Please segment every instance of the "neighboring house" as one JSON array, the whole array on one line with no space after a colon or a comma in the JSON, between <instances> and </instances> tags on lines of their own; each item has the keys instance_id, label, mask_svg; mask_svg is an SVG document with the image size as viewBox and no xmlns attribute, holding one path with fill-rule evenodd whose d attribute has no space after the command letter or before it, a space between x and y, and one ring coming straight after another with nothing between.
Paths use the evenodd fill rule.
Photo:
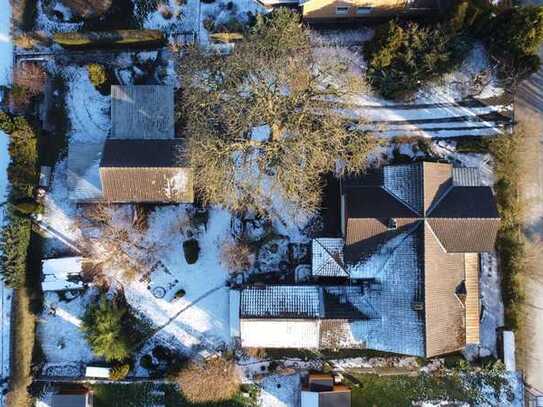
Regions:
<instances>
[{"instance_id":1,"label":"neighboring house","mask_svg":"<svg viewBox=\"0 0 543 407\"><path fill-rule=\"evenodd\" d=\"M301 394L301 407L351 407L351 391L347 386L339 384L335 384L332 375L328 374L315 374L313 373L309 375L307 384L303 386Z\"/></svg>"},{"instance_id":2,"label":"neighboring house","mask_svg":"<svg viewBox=\"0 0 543 407\"><path fill-rule=\"evenodd\" d=\"M63 258L47 259L42 260L42 271L43 275L42 288L43 291L56 291L75 290L82 289L84 286L81 280L80 275L82 268L83 259L80 257L67 257Z\"/></svg>"},{"instance_id":3,"label":"neighboring house","mask_svg":"<svg viewBox=\"0 0 543 407\"><path fill-rule=\"evenodd\" d=\"M193 176L186 159L182 141L175 138L174 107L174 92L172 86L150 85L111 86L111 135L104 141L71 143L68 154L68 182L70 199L80 202L145 203L193 203Z\"/></svg>"},{"instance_id":4,"label":"neighboring house","mask_svg":"<svg viewBox=\"0 0 543 407\"><path fill-rule=\"evenodd\" d=\"M450 164L430 163L415 163L403 165L388 166L359 178L342 180L341 189L341 210L343 237L314 239L312 253L313 285L250 287L240 291L240 335L242 346L256 347L349 348L358 347L425 357L440 355L460 350L467 344L479 343L480 298L479 291L479 253L493 251L500 221L491 187L481 186L478 170L473 168L453 168Z\"/></svg>"},{"instance_id":5,"label":"neighboring house","mask_svg":"<svg viewBox=\"0 0 543 407\"><path fill-rule=\"evenodd\" d=\"M413 15L422 14L439 11L441 3L439 0L305 0L301 0L300 3L302 10L304 20L311 21L331 21L350 20L359 18L380 17L389 17L402 14Z\"/></svg>"},{"instance_id":6,"label":"neighboring house","mask_svg":"<svg viewBox=\"0 0 543 407\"><path fill-rule=\"evenodd\" d=\"M93 396L92 391L87 388L86 387L70 383L59 385L61 389L57 389L51 392L46 393L37 400L36 405L38 407L93 407Z\"/></svg>"},{"instance_id":7,"label":"neighboring house","mask_svg":"<svg viewBox=\"0 0 543 407\"><path fill-rule=\"evenodd\" d=\"M302 12L304 20L311 22L328 22L351 21L360 18L383 18L401 15L419 15L440 12L450 0L257 0L262 4L269 7L278 6L299 6Z\"/></svg>"}]
</instances>

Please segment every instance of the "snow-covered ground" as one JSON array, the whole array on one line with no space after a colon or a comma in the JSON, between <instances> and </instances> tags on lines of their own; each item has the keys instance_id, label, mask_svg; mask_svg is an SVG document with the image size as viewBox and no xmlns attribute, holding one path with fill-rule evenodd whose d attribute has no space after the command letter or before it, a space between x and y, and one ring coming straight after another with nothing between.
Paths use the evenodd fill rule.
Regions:
<instances>
[{"instance_id":1,"label":"snow-covered ground","mask_svg":"<svg viewBox=\"0 0 543 407\"><path fill-rule=\"evenodd\" d=\"M46 361L51 364L69 364L76 365L79 363L86 363L98 358L92 352L83 334L80 329L81 319L91 301L97 294L96 290L92 289L80 292L77 297L71 299L67 299L54 292L46 292L44 295L44 310L38 319L37 334L40 339L40 344L45 355Z\"/></svg>"},{"instance_id":2,"label":"snow-covered ground","mask_svg":"<svg viewBox=\"0 0 543 407\"><path fill-rule=\"evenodd\" d=\"M301 383L299 374L293 374L289 375L275 375L267 377L262 381L260 394L258 402L260 407L295 407L299 406L300 400Z\"/></svg>"},{"instance_id":3,"label":"snow-covered ground","mask_svg":"<svg viewBox=\"0 0 543 407\"><path fill-rule=\"evenodd\" d=\"M179 5L177 0L168 0L163 2L164 6L150 12L144 21L144 27L150 29L160 29L170 34L174 34L191 31L195 33L197 41L202 45L209 45L209 33L205 27L205 22L213 21L216 25L229 23L232 19L243 23L247 22L249 17L248 12L254 16L258 13L265 13L267 10L254 0L238 0L234 1L220 0L207 4L198 0L187 0L184 5ZM233 5L230 7L226 6L229 2ZM167 19L163 16L172 16Z\"/></svg>"},{"instance_id":4,"label":"snow-covered ground","mask_svg":"<svg viewBox=\"0 0 543 407\"><path fill-rule=\"evenodd\" d=\"M346 116L359 121L361 128L382 137L413 136L432 138L446 138L466 136L492 136L500 133L510 124L508 117L512 112L512 105L504 95L505 91L497 79L495 70L482 44L476 44L458 69L436 81L428 84L418 91L410 101L398 102L384 99L373 93L368 85L361 93L350 98L340 112ZM364 74L367 65L362 53L363 42L371 40L372 32L364 27L357 30L335 31L320 31L312 36L316 58L330 58L337 54L350 61L354 70Z\"/></svg>"}]
</instances>

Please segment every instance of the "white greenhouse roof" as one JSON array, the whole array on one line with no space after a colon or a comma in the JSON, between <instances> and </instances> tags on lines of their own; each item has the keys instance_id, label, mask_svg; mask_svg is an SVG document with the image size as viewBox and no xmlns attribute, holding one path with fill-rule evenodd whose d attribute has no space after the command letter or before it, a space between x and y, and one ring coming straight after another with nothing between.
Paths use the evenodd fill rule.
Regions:
<instances>
[{"instance_id":1,"label":"white greenhouse roof","mask_svg":"<svg viewBox=\"0 0 543 407\"><path fill-rule=\"evenodd\" d=\"M240 323L241 339L241 343L243 347L293 348L318 349L320 342L320 320L306 320L252 319L242 319Z\"/></svg>"},{"instance_id":2,"label":"white greenhouse roof","mask_svg":"<svg viewBox=\"0 0 543 407\"><path fill-rule=\"evenodd\" d=\"M82 267L82 257L65 257L67 258L47 259L42 261L43 278L42 287L43 291L59 291L63 290L80 289L84 287L81 281L70 281L70 278L77 279L81 273Z\"/></svg>"}]
</instances>

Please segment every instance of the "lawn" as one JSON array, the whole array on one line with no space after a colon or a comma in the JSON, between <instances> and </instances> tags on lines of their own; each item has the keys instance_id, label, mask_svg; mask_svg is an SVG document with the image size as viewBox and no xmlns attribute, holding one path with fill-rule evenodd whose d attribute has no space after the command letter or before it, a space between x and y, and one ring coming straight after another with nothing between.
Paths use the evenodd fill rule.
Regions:
<instances>
[{"instance_id":1,"label":"lawn","mask_svg":"<svg viewBox=\"0 0 543 407\"><path fill-rule=\"evenodd\" d=\"M346 375L347 382L352 388L352 407L410 407L414 401L440 400L466 402L471 405L484 401L494 406L496 401L495 395L503 391L510 393L509 388L496 372L489 370L481 373L467 372L463 375L455 374L435 374L431 375L423 374L416 376L397 375L393 376L381 376L373 374L360 374ZM481 390L486 387L494 390L487 393Z\"/></svg>"},{"instance_id":2,"label":"lawn","mask_svg":"<svg viewBox=\"0 0 543 407\"><path fill-rule=\"evenodd\" d=\"M194 404L186 401L180 392L176 390L175 385L158 385L151 383L135 383L133 384L114 384L102 385L98 384L93 386L94 396L94 407L145 407L164 404L165 407L246 407L253 405L250 400L244 398L240 395L231 400L222 402L201 404Z\"/></svg>"},{"instance_id":3,"label":"lawn","mask_svg":"<svg viewBox=\"0 0 543 407\"><path fill-rule=\"evenodd\" d=\"M352 387L352 407L361 407L365 406L380 407L406 407L411 406L413 401L421 400L421 398L430 399L429 395L435 395L435 398L444 398L460 400L466 400L467 398L461 382L450 379L442 381L440 378L427 376L380 376L371 374L348 376Z\"/></svg>"}]
</instances>

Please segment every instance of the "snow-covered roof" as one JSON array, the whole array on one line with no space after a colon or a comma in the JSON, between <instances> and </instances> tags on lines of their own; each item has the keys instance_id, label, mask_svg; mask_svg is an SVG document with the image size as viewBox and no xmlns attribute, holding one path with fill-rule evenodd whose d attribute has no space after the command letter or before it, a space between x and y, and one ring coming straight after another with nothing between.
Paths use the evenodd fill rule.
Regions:
<instances>
[{"instance_id":1,"label":"snow-covered roof","mask_svg":"<svg viewBox=\"0 0 543 407\"><path fill-rule=\"evenodd\" d=\"M264 319L242 319L240 324L241 332L241 343L243 347L293 348L318 349L320 344L320 320Z\"/></svg>"},{"instance_id":2,"label":"snow-covered roof","mask_svg":"<svg viewBox=\"0 0 543 407\"><path fill-rule=\"evenodd\" d=\"M229 316L230 334L232 338L236 338L240 336L240 291L236 290L230 290L229 295Z\"/></svg>"},{"instance_id":3,"label":"snow-covered roof","mask_svg":"<svg viewBox=\"0 0 543 407\"><path fill-rule=\"evenodd\" d=\"M458 168L453 168L452 172L453 182L454 186L470 186L474 187L478 186L482 186L480 172L478 168L468 167L462 167Z\"/></svg>"},{"instance_id":4,"label":"snow-covered roof","mask_svg":"<svg viewBox=\"0 0 543 407\"><path fill-rule=\"evenodd\" d=\"M420 165L404 164L406 165L397 165L385 166L383 170L383 187L389 191L405 203L412 209L421 214L423 207L422 174L422 166Z\"/></svg>"},{"instance_id":5,"label":"snow-covered roof","mask_svg":"<svg viewBox=\"0 0 543 407\"><path fill-rule=\"evenodd\" d=\"M349 277L344 267L343 251L344 241L342 238L318 238L312 240L312 273L314 276L335 277Z\"/></svg>"},{"instance_id":6,"label":"snow-covered roof","mask_svg":"<svg viewBox=\"0 0 543 407\"><path fill-rule=\"evenodd\" d=\"M267 286L262 288L253 287L245 289L241 292L240 313L241 318L302 318L309 319L318 318L323 315L322 304L322 295L320 287L314 286Z\"/></svg>"},{"instance_id":7,"label":"snow-covered roof","mask_svg":"<svg viewBox=\"0 0 543 407\"><path fill-rule=\"evenodd\" d=\"M109 378L110 376L110 368L105 367L87 366L85 372L85 377L102 378Z\"/></svg>"},{"instance_id":8,"label":"snow-covered roof","mask_svg":"<svg viewBox=\"0 0 543 407\"><path fill-rule=\"evenodd\" d=\"M92 202L101 200L103 198L99 172L99 166L103 148L103 142L73 142L69 145L67 161L67 180L70 199L79 202Z\"/></svg>"},{"instance_id":9,"label":"snow-covered roof","mask_svg":"<svg viewBox=\"0 0 543 407\"><path fill-rule=\"evenodd\" d=\"M174 94L172 86L154 85L132 85L124 86L112 85L111 90L111 115L112 125L111 138L120 139L174 139Z\"/></svg>"},{"instance_id":10,"label":"snow-covered roof","mask_svg":"<svg viewBox=\"0 0 543 407\"><path fill-rule=\"evenodd\" d=\"M80 280L78 281L82 268L82 257L65 257L67 258L47 259L42 261L43 278L42 287L43 291L59 291L64 290L79 289L83 288L83 284Z\"/></svg>"},{"instance_id":11,"label":"snow-covered roof","mask_svg":"<svg viewBox=\"0 0 543 407\"><path fill-rule=\"evenodd\" d=\"M514 332L510 331L503 331L503 358L506 370L509 371L516 371L515 346L515 339Z\"/></svg>"}]
</instances>

